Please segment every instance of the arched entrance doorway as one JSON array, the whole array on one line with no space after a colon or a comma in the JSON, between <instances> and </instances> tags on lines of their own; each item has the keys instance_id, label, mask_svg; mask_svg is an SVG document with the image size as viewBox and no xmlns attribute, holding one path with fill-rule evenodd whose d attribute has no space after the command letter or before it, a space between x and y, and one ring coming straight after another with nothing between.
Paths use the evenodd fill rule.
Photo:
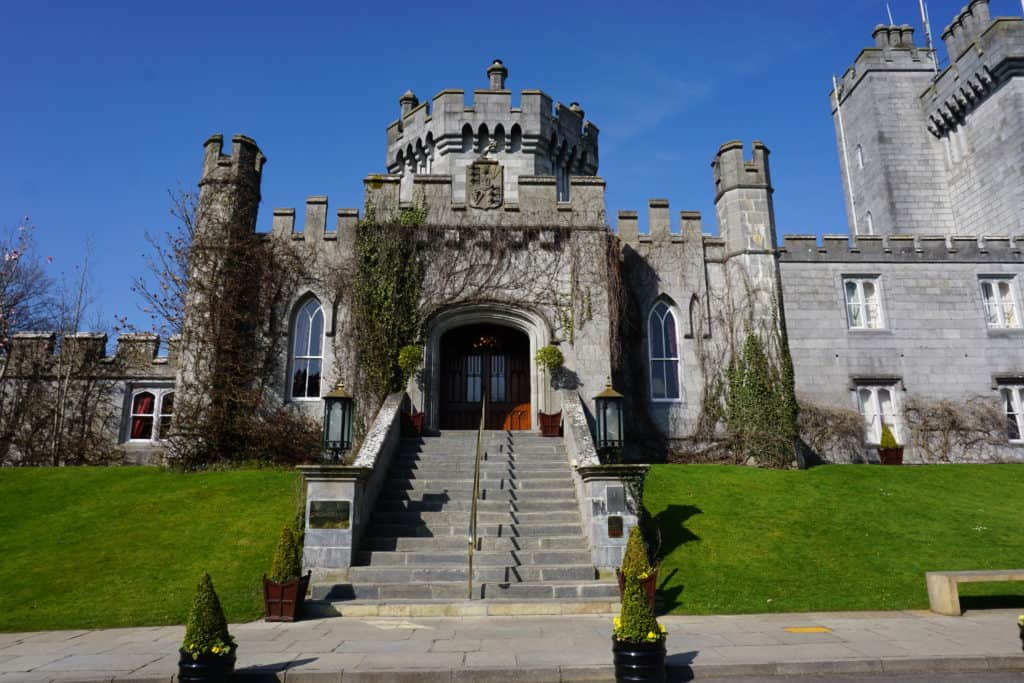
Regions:
<instances>
[{"instance_id":1,"label":"arched entrance doorway","mask_svg":"<svg viewBox=\"0 0 1024 683\"><path fill-rule=\"evenodd\" d=\"M448 330L441 336L440 391L439 425L441 429L476 429L479 424L482 401L486 395L488 405L485 425L486 429L527 430L531 429L531 388L530 339L524 332L510 327L489 323L467 325Z\"/></svg>"}]
</instances>

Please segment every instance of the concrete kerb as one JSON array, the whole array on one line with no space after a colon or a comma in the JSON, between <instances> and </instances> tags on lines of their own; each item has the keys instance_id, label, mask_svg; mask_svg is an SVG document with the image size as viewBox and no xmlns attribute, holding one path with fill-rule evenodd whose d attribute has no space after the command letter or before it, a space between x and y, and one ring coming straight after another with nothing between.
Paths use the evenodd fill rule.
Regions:
<instances>
[{"instance_id":1,"label":"concrete kerb","mask_svg":"<svg viewBox=\"0 0 1024 683\"><path fill-rule=\"evenodd\" d=\"M232 680L249 683L495 683L513 680L523 683L602 683L614 680L613 666L573 666L528 668L510 667L423 670L335 671L273 671L254 669L237 670ZM740 664L713 664L705 665L668 662L668 681L686 681L705 679L760 676L771 677L888 673L903 673L1007 671L1024 671L1024 657L963 657L847 660ZM89 676L78 679L60 679L69 683L91 683L95 681L114 683L176 683L176 675L141 677L127 675L98 678Z\"/></svg>"}]
</instances>

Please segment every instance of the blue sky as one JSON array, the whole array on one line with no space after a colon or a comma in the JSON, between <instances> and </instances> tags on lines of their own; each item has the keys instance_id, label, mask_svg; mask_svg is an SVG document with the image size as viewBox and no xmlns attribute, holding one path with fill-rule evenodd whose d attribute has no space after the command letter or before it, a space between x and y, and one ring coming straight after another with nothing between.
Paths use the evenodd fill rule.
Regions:
<instances>
[{"instance_id":1,"label":"blue sky","mask_svg":"<svg viewBox=\"0 0 1024 683\"><path fill-rule=\"evenodd\" d=\"M384 170L385 126L397 117L399 96L410 87L423 101L443 88L481 89L490 60L500 57L508 67L510 90L542 88L559 102L579 101L600 131L600 173L606 180L609 217L622 209L639 209L644 230L648 198L668 197L675 217L681 209L702 211L706 231L715 232L710 161L721 142L761 139L770 147L779 234L846 232L846 220L828 98L832 73L840 74L871 41L871 28L887 20L884 0L769 2L751 0L659 3L587 2L446 3L246 2L32 2L1 0L0 9L0 227L13 227L26 214L32 218L41 252L54 257L54 274L74 268L90 238L97 310L104 316L125 315L141 326L148 324L129 288L132 277L145 274L143 232L169 227L167 190L197 182L203 141L213 132L253 136L269 159L264 175L259 229L268 230L273 207L303 207L307 195L328 194L332 208L362 206L362 177ZM965 0L930 0L929 5L935 39ZM889 0L897 23L913 24L923 45L916 0ZM1021 14L1020 0L992 0L992 15Z\"/></svg>"}]
</instances>

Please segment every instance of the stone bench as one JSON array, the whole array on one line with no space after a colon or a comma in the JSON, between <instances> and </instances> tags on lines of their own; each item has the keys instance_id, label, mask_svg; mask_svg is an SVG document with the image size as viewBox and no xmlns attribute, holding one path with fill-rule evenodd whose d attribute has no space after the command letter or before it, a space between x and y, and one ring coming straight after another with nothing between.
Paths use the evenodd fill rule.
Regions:
<instances>
[{"instance_id":1,"label":"stone bench","mask_svg":"<svg viewBox=\"0 0 1024 683\"><path fill-rule=\"evenodd\" d=\"M981 582L1024 581L1024 568L1015 570L987 570L926 572L926 581L931 611L944 615L957 616L962 615L958 592L958 584L966 582Z\"/></svg>"}]
</instances>

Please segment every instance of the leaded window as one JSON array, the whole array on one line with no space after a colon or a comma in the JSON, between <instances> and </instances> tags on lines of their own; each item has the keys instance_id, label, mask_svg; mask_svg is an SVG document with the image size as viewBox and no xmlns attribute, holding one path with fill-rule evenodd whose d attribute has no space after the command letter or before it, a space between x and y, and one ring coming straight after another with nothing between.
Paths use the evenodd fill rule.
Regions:
<instances>
[{"instance_id":1,"label":"leaded window","mask_svg":"<svg viewBox=\"0 0 1024 683\"><path fill-rule=\"evenodd\" d=\"M990 277L979 279L987 326L991 328L1021 328L1019 309L1014 284L1014 279L1009 277L1001 278Z\"/></svg>"},{"instance_id":2,"label":"leaded window","mask_svg":"<svg viewBox=\"0 0 1024 683\"><path fill-rule=\"evenodd\" d=\"M881 302L879 278L875 277L851 278L843 279L848 325L850 329L879 329L884 326Z\"/></svg>"},{"instance_id":3,"label":"leaded window","mask_svg":"<svg viewBox=\"0 0 1024 683\"><path fill-rule=\"evenodd\" d=\"M323 359L324 315L322 305L315 299L311 298L302 305L295 316L292 333L291 384L291 398L296 399L318 399L321 394L321 378Z\"/></svg>"},{"instance_id":4,"label":"leaded window","mask_svg":"<svg viewBox=\"0 0 1024 683\"><path fill-rule=\"evenodd\" d=\"M648 323L648 331L651 385L651 398L656 401L678 400L680 396L679 361L676 318L665 302L659 301L650 312Z\"/></svg>"}]
</instances>

